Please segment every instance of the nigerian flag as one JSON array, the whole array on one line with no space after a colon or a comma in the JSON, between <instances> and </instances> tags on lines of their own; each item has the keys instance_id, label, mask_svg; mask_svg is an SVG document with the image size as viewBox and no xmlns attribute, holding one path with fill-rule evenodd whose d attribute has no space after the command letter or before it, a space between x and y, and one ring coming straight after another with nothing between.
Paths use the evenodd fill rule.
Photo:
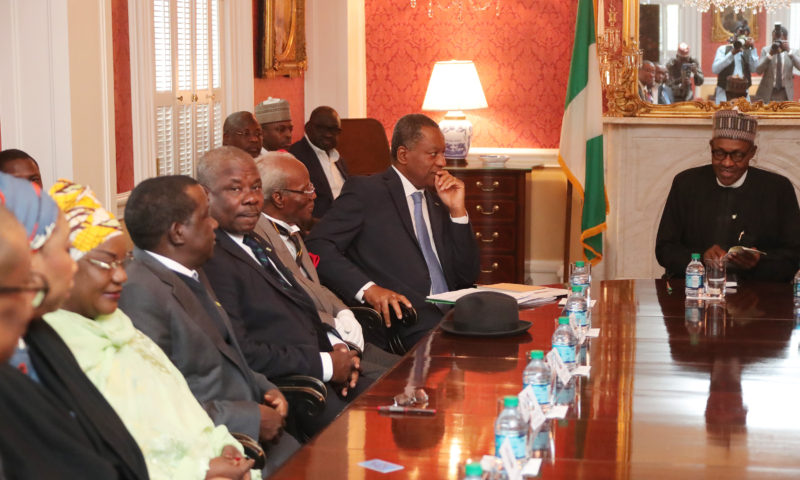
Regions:
<instances>
[{"instance_id":1,"label":"nigerian flag","mask_svg":"<svg viewBox=\"0 0 800 480\"><path fill-rule=\"evenodd\" d=\"M584 257L594 265L602 259L602 233L606 228L606 218L607 208L604 181L602 122L602 96L595 36L593 0L579 0L574 41L559 148L559 162L566 175L583 200L583 206L580 237L584 250Z\"/></svg>"}]
</instances>

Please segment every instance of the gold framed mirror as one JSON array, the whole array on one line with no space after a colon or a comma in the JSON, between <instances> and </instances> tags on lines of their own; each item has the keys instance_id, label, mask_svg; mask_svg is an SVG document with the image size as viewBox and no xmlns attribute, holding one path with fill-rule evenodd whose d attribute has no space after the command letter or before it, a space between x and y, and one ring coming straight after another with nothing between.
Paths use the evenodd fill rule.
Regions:
<instances>
[{"instance_id":1,"label":"gold framed mirror","mask_svg":"<svg viewBox=\"0 0 800 480\"><path fill-rule=\"evenodd\" d=\"M737 107L740 111L761 117L772 118L800 118L800 101L771 101L767 103L761 100L748 101L743 96L731 101L716 102L703 99L667 104L654 104L643 100L639 94L639 70L642 58L639 42L639 0L622 0L623 11L619 13L615 11L613 2L605 2L608 7L604 13L605 24L604 33L598 27L598 55L601 65L601 76L607 104L606 116L677 117L710 117L715 110ZM767 28L759 33L760 41L756 43L756 58L758 58L764 44L772 38L771 29ZM717 36L725 35L726 29L717 30ZM707 72L706 78L717 77L711 72ZM713 42L712 36L713 32L709 31L709 39ZM611 35L618 35L616 40L610 39ZM724 17L718 16L721 24ZM798 52L794 47L791 51ZM800 92L795 92L796 97Z\"/></svg>"}]
</instances>

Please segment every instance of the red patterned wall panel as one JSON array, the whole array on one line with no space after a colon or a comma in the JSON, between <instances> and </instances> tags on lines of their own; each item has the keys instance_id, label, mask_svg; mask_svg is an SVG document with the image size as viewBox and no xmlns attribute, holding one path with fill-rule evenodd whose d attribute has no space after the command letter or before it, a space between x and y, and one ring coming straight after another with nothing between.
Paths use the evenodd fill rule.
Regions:
<instances>
[{"instance_id":1,"label":"red patterned wall panel","mask_svg":"<svg viewBox=\"0 0 800 480\"><path fill-rule=\"evenodd\" d=\"M409 8L409 0L366 1L367 114L383 122L390 136L395 120L406 113L419 112L433 65L436 61L455 59L474 61L483 85L489 108L466 112L476 128L472 145L478 147L516 147L553 148L558 146L574 31L577 2L545 0L501 0L500 16L496 18L493 9L482 12L463 11L463 23L459 23L454 12L434 9L432 19L427 16L427 0L418 0L416 9ZM438 121L444 116L444 112L431 112L431 116Z\"/></svg>"},{"instance_id":2,"label":"red patterned wall panel","mask_svg":"<svg viewBox=\"0 0 800 480\"><path fill-rule=\"evenodd\" d=\"M113 0L111 5L112 19L113 66L114 86L115 132L116 164L116 182L117 192L131 191L134 186L133 157L131 87L129 39L128 0Z\"/></svg>"}]
</instances>

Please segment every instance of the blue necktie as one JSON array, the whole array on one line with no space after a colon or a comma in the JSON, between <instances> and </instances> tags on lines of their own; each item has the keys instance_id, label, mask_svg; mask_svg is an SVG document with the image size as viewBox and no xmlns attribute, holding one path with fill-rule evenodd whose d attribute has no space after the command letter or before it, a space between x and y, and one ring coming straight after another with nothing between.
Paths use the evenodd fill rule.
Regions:
<instances>
[{"instance_id":1,"label":"blue necktie","mask_svg":"<svg viewBox=\"0 0 800 480\"><path fill-rule=\"evenodd\" d=\"M414 219L416 227L416 236L423 253L428 269L431 280L431 294L437 294L449 291L441 266L433 250L430 239L427 226L424 220L422 208L423 208L423 199L422 192L415 192L411 195L414 202Z\"/></svg>"}]
</instances>

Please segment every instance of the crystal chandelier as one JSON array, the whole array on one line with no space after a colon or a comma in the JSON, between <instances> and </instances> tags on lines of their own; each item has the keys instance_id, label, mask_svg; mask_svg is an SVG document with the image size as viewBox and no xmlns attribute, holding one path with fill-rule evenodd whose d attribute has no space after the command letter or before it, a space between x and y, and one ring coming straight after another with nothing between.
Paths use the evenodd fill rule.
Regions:
<instances>
[{"instance_id":1,"label":"crystal chandelier","mask_svg":"<svg viewBox=\"0 0 800 480\"><path fill-rule=\"evenodd\" d=\"M735 13L751 10L754 13L765 10L771 12L778 8L784 8L789 6L790 0L683 0L686 5L694 7L701 12L706 12L712 7L717 10L721 11L727 8L733 8Z\"/></svg>"},{"instance_id":2,"label":"crystal chandelier","mask_svg":"<svg viewBox=\"0 0 800 480\"><path fill-rule=\"evenodd\" d=\"M447 11L453 9L457 9L457 19L459 23L463 23L463 10L467 7L474 11L487 11L494 3L495 7L495 16L499 17L500 11L500 0L427 0L427 13L429 18L433 18L434 3L440 10ZM410 4L411 8L416 8L417 4L417 0L410 0Z\"/></svg>"}]
</instances>

